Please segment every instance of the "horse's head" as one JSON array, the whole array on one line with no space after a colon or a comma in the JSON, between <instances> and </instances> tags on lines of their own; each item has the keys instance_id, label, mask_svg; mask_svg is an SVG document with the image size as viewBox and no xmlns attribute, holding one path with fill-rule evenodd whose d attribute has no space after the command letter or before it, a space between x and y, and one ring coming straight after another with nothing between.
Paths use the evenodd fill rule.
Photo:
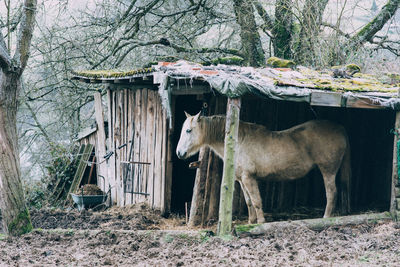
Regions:
<instances>
[{"instance_id":1,"label":"horse's head","mask_svg":"<svg viewBox=\"0 0 400 267\"><path fill-rule=\"evenodd\" d=\"M182 128L180 138L177 146L176 153L179 159L185 159L193 155L198 152L202 145L202 135L200 127L200 123L199 123L201 119L200 112L196 115L192 116L185 111L186 118L187 117L184 123Z\"/></svg>"}]
</instances>

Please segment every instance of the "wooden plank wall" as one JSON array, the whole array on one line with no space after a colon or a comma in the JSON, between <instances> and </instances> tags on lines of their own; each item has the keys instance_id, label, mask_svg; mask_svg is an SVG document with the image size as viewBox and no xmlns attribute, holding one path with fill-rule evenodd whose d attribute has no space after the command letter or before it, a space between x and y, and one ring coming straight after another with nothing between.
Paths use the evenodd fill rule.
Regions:
<instances>
[{"instance_id":1,"label":"wooden plank wall","mask_svg":"<svg viewBox=\"0 0 400 267\"><path fill-rule=\"evenodd\" d=\"M113 197L117 204L121 206L133 204L145 201L153 208L160 209L164 211L169 209L169 206L165 205L167 198L165 196L166 187L170 184L169 179L171 179L170 175L166 177L167 149L169 145L166 113L162 107L160 98L157 91L146 89L121 89L108 89L109 123L109 147L115 152L109 162L109 173L107 182L114 185L113 192ZM132 165L134 172L135 191L140 188L142 192L150 194L148 196L124 192L123 176L123 166L121 162L129 160L129 154L131 143L132 131L134 127L133 152L130 161L148 162L151 165L144 165L140 174L138 165ZM141 174L141 184L137 187L138 176ZM124 148L118 148L125 144Z\"/></svg>"}]
</instances>

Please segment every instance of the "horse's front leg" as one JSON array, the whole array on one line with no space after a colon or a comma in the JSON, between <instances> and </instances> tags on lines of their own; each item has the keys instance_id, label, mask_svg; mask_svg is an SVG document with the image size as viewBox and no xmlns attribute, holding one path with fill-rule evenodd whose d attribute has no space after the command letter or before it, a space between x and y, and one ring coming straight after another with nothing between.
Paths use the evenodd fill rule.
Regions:
<instances>
[{"instance_id":1,"label":"horse's front leg","mask_svg":"<svg viewBox=\"0 0 400 267\"><path fill-rule=\"evenodd\" d=\"M256 213L251 201L250 196L250 195L247 190L240 178L237 179L241 187L245 200L248 210L248 220L249 224L252 224L257 222L257 218Z\"/></svg>"},{"instance_id":2,"label":"horse's front leg","mask_svg":"<svg viewBox=\"0 0 400 267\"><path fill-rule=\"evenodd\" d=\"M257 181L251 175L245 172L242 176L242 182L248 193L253 207L254 207L256 213L257 219L257 223L263 223L265 222L264 213L262 207L262 202Z\"/></svg>"}]
</instances>

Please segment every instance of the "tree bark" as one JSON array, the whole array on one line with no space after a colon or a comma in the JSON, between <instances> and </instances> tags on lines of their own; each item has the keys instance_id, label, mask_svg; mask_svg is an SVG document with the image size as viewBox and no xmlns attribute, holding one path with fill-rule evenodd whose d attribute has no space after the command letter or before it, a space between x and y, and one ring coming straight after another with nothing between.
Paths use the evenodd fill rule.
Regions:
<instances>
[{"instance_id":1,"label":"tree bark","mask_svg":"<svg viewBox=\"0 0 400 267\"><path fill-rule=\"evenodd\" d=\"M21 76L26 66L29 56L29 52L35 19L35 13L37 2L36 0L25 0L23 8L23 17L21 21L19 33L15 53L12 59L6 47L3 35L0 34L0 67L2 72L0 74L0 174L0 205L2 213L4 228L9 235L20 235L28 232L32 230L32 226L28 210L24 201L24 198L21 179L19 155L18 150L18 139L16 123L16 116L18 108L18 99L21 88Z\"/></svg>"},{"instance_id":2,"label":"tree bark","mask_svg":"<svg viewBox=\"0 0 400 267\"><path fill-rule=\"evenodd\" d=\"M0 96L0 202L2 213L4 228L9 235L18 235L26 233L32 230L32 227L28 211L25 204L22 186L20 168L16 125L17 101L17 96L20 89L20 79L19 75L14 73L6 74L3 73L2 78Z\"/></svg>"},{"instance_id":3,"label":"tree bark","mask_svg":"<svg viewBox=\"0 0 400 267\"><path fill-rule=\"evenodd\" d=\"M296 42L296 51L294 56L297 64L315 65L315 51L314 47L318 42L318 36L320 32L320 27L322 22L322 18L323 14L329 0L307 0L304 7L302 12L303 16L300 24L301 26L299 38Z\"/></svg>"},{"instance_id":4,"label":"tree bark","mask_svg":"<svg viewBox=\"0 0 400 267\"><path fill-rule=\"evenodd\" d=\"M244 56L245 64L250 66L257 67L264 66L266 63L263 49L255 20L254 11L252 4L252 1L238 0L234 0L234 8L237 22L240 27L240 36L242 44L242 48Z\"/></svg>"}]
</instances>

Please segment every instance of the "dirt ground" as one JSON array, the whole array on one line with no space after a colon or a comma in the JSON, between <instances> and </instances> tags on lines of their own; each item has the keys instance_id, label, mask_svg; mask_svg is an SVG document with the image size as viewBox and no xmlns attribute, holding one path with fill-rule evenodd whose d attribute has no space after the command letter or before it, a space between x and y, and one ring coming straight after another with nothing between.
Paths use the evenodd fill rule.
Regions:
<instances>
[{"instance_id":1,"label":"dirt ground","mask_svg":"<svg viewBox=\"0 0 400 267\"><path fill-rule=\"evenodd\" d=\"M33 211L31 215L36 230L21 237L7 237L0 234L0 266L162 266L400 266L400 223L390 222L372 225L349 226L337 228L331 228L318 232L300 227L295 228L291 231L277 230L263 236L253 237L235 237L231 240L222 240L213 236L211 231L188 229L185 225L184 218L174 217L168 219L162 218L159 214L139 205L126 208L114 208L101 212L84 212L52 210Z\"/></svg>"}]
</instances>

